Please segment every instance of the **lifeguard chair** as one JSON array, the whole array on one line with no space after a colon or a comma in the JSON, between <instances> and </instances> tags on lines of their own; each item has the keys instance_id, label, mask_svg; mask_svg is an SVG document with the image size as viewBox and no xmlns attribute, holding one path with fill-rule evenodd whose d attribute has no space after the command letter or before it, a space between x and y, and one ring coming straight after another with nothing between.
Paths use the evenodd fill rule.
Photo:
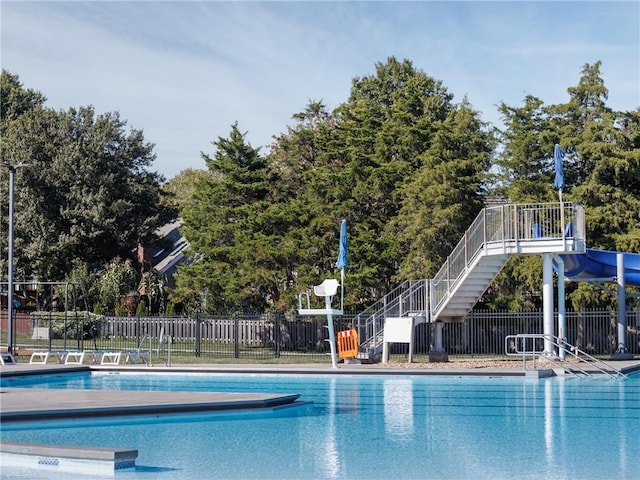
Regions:
<instances>
[{"instance_id":1,"label":"lifeguard chair","mask_svg":"<svg viewBox=\"0 0 640 480\"><path fill-rule=\"evenodd\" d=\"M325 298L325 308L311 308L310 298L308 292L300 292L298 299L298 311L300 315L323 315L329 313L337 315L342 315L343 313L342 309L335 309L332 307L333 297L337 294L340 284L338 280L334 279L326 279L319 285L313 286L313 291L316 296Z\"/></svg>"},{"instance_id":2,"label":"lifeguard chair","mask_svg":"<svg viewBox=\"0 0 640 480\"><path fill-rule=\"evenodd\" d=\"M337 368L337 360L335 336L333 322L333 315L343 315L342 308L338 309L332 308L333 299L336 295L341 282L335 279L325 279L321 284L313 287L314 294L318 297L323 297L325 300L324 308L311 308L310 298L308 292L301 292L298 297L299 315L309 316L318 315L326 315L327 319L327 325L329 337L328 341L330 345L332 364L333 368ZM343 305L341 297L341 307Z\"/></svg>"}]
</instances>

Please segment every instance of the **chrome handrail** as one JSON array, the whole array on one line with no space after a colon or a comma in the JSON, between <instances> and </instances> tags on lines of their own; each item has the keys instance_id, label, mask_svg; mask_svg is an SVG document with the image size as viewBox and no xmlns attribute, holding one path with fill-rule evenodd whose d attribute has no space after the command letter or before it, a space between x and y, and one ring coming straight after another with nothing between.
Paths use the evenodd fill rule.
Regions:
<instances>
[{"instance_id":1,"label":"chrome handrail","mask_svg":"<svg viewBox=\"0 0 640 480\"><path fill-rule=\"evenodd\" d=\"M559 361L565 366L568 362L552 352L547 352L537 349L535 340L542 340L547 342L560 349L564 349L564 351L580 362L588 365L594 368L600 372L614 378L620 377L627 378L626 374L607 363L593 356L573 345L553 335L547 334L517 334L505 336L505 354L509 356L522 356L523 360L523 369L526 369L526 359L527 355L531 356L535 359L540 358L548 359L554 361ZM579 366L571 364L572 367L577 369L586 376L591 376L591 374ZM531 344L531 349L526 347ZM528 343L527 340L533 340Z\"/></svg>"}]
</instances>

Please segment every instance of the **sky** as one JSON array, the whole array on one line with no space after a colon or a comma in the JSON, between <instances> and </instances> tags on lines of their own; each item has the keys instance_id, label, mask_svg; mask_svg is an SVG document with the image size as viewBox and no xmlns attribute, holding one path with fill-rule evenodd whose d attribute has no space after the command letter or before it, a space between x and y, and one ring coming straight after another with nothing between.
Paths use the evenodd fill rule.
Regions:
<instances>
[{"instance_id":1,"label":"sky","mask_svg":"<svg viewBox=\"0 0 640 480\"><path fill-rule=\"evenodd\" d=\"M567 88L578 85L583 65L602 61L601 73L609 93L608 106L616 110L634 110L640 106L640 1L613 2L501 1L410 1L406 2L364 1L290 1L282 2L206 1L25 1L1 0L0 5L0 65L19 78L24 87L39 91L47 97L46 105L57 110L92 105L98 114L118 111L128 127L143 130L145 140L155 145L156 160L151 168L169 180L186 168L207 169L202 153L213 156L217 139L227 138L235 121L251 145L266 154L274 138L295 124L291 116L304 110L310 101L322 101L330 111L347 101L353 78L375 74L375 66L391 57L411 60L415 68L442 82L458 103L466 97L486 122L500 126L499 103L521 107L526 95L534 95L548 105L568 101Z\"/></svg>"}]
</instances>

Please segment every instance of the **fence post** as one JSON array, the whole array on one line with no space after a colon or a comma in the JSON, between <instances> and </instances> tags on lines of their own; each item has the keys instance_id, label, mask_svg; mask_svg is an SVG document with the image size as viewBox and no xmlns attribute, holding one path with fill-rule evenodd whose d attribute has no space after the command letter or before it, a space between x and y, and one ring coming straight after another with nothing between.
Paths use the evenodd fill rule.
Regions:
<instances>
[{"instance_id":1,"label":"fence post","mask_svg":"<svg viewBox=\"0 0 640 480\"><path fill-rule=\"evenodd\" d=\"M84 318L80 321L78 319L78 312L74 309L75 323L77 330L77 348L82 351L83 347L84 329L85 325Z\"/></svg>"},{"instance_id":2,"label":"fence post","mask_svg":"<svg viewBox=\"0 0 640 480\"><path fill-rule=\"evenodd\" d=\"M200 357L201 353L201 323L200 308L196 308L195 329L195 340L194 353L196 357Z\"/></svg>"},{"instance_id":3,"label":"fence post","mask_svg":"<svg viewBox=\"0 0 640 480\"><path fill-rule=\"evenodd\" d=\"M233 315L234 321L234 356L237 360L238 359L240 354L239 341L239 312L235 312Z\"/></svg>"},{"instance_id":4,"label":"fence post","mask_svg":"<svg viewBox=\"0 0 640 480\"><path fill-rule=\"evenodd\" d=\"M274 326L275 332L274 330L275 353L275 358L280 358L280 328L281 316L284 314L281 312L277 312L275 315Z\"/></svg>"},{"instance_id":5,"label":"fence post","mask_svg":"<svg viewBox=\"0 0 640 480\"><path fill-rule=\"evenodd\" d=\"M48 318L48 327L49 331L48 338L48 350L51 351L52 349L52 339L53 335L52 322L52 314L51 310L47 313L49 313Z\"/></svg>"},{"instance_id":6,"label":"fence post","mask_svg":"<svg viewBox=\"0 0 640 480\"><path fill-rule=\"evenodd\" d=\"M141 338L140 335L141 326L140 323L140 317L136 315L135 320L135 333L136 345L140 345Z\"/></svg>"}]
</instances>

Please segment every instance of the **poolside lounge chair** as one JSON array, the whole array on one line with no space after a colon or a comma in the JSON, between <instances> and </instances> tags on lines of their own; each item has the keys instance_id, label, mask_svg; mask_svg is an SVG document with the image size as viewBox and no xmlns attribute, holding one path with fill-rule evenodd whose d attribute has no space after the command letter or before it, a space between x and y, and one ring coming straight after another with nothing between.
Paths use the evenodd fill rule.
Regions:
<instances>
[{"instance_id":1,"label":"poolside lounge chair","mask_svg":"<svg viewBox=\"0 0 640 480\"><path fill-rule=\"evenodd\" d=\"M15 360L15 359L11 353L7 352L0 352L0 365L14 364L18 363Z\"/></svg>"},{"instance_id":2,"label":"poolside lounge chair","mask_svg":"<svg viewBox=\"0 0 640 480\"><path fill-rule=\"evenodd\" d=\"M140 341L136 350L133 350L122 352L125 357L125 363L136 364L140 360L147 365L151 365L152 340L151 336L147 334ZM148 348L144 350L145 341L148 341Z\"/></svg>"},{"instance_id":3,"label":"poolside lounge chair","mask_svg":"<svg viewBox=\"0 0 640 480\"><path fill-rule=\"evenodd\" d=\"M83 350L79 351L71 351L67 352L64 363L67 364L80 365L84 363L85 357L91 360L91 363L95 364L99 363L102 357L104 352L100 351L96 351L90 350L86 351Z\"/></svg>"},{"instance_id":4,"label":"poolside lounge chair","mask_svg":"<svg viewBox=\"0 0 640 480\"><path fill-rule=\"evenodd\" d=\"M82 351L68 351L65 357L64 363L67 364L82 364L84 359L84 352Z\"/></svg>"},{"instance_id":5,"label":"poolside lounge chair","mask_svg":"<svg viewBox=\"0 0 640 480\"><path fill-rule=\"evenodd\" d=\"M47 364L50 358L52 357L57 359L58 363L63 364L67 353L66 351L33 351L29 363L32 364Z\"/></svg>"},{"instance_id":6,"label":"poolside lounge chair","mask_svg":"<svg viewBox=\"0 0 640 480\"><path fill-rule=\"evenodd\" d=\"M134 364L138 363L138 360L141 360L143 363L148 365L150 362L150 352L139 349L133 351L123 352L125 356L125 363Z\"/></svg>"},{"instance_id":7,"label":"poolside lounge chair","mask_svg":"<svg viewBox=\"0 0 640 480\"><path fill-rule=\"evenodd\" d=\"M103 352L100 364L103 365L119 365L122 354L122 352Z\"/></svg>"}]
</instances>

